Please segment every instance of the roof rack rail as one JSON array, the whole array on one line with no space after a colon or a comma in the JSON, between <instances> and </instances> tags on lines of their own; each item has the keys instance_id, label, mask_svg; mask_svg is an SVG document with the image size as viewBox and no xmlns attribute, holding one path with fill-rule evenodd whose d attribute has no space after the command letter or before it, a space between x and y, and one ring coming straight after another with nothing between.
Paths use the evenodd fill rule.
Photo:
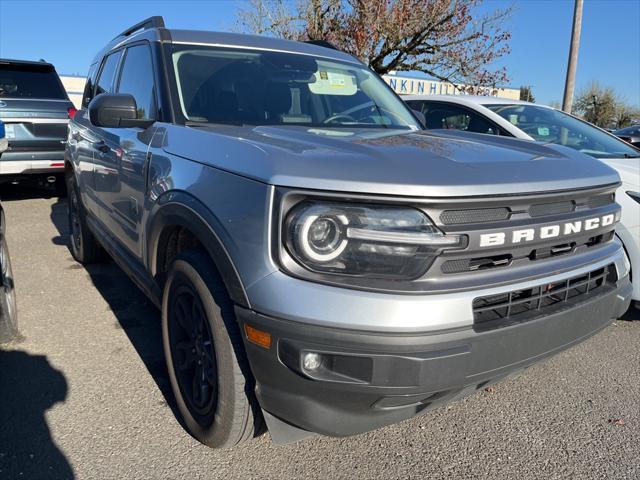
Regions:
<instances>
[{"instance_id":1,"label":"roof rack rail","mask_svg":"<svg viewBox=\"0 0 640 480\"><path fill-rule=\"evenodd\" d=\"M115 39L128 36L140 30L155 28L164 28L165 24L162 16L152 16L130 27L115 37L113 38Z\"/></svg>"},{"instance_id":2,"label":"roof rack rail","mask_svg":"<svg viewBox=\"0 0 640 480\"><path fill-rule=\"evenodd\" d=\"M339 49L334 45L328 41L324 40L306 40L308 41L304 41L304 43L310 44L339 51Z\"/></svg>"}]
</instances>

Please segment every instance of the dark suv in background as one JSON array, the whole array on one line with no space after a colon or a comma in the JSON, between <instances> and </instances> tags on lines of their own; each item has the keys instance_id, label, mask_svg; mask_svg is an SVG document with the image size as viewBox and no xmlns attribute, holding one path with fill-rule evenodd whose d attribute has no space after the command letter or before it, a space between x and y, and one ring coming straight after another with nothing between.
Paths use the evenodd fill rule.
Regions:
<instances>
[{"instance_id":1,"label":"dark suv in background","mask_svg":"<svg viewBox=\"0 0 640 480\"><path fill-rule=\"evenodd\" d=\"M54 183L61 192L64 188L64 152L67 135L67 124L76 111L65 90L53 65L42 61L36 62L0 59L0 119L5 123L5 132L8 142L8 149L0 155L0 182L34 180L40 183Z\"/></svg>"}]
</instances>

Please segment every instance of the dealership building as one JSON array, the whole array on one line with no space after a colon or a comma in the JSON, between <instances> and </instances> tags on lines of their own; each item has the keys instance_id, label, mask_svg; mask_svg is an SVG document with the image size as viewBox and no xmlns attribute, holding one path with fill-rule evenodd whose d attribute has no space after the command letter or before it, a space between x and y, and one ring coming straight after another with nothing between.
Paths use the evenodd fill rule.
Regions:
<instances>
[{"instance_id":1,"label":"dealership building","mask_svg":"<svg viewBox=\"0 0 640 480\"><path fill-rule=\"evenodd\" d=\"M429 79L395 75L382 75L384 80L398 95L465 95L466 85L460 84L456 84ZM498 87L500 88L485 87L480 89L479 94L489 96L513 99L520 99L520 89Z\"/></svg>"},{"instance_id":2,"label":"dealership building","mask_svg":"<svg viewBox=\"0 0 640 480\"><path fill-rule=\"evenodd\" d=\"M79 109L81 105L82 101L82 97L86 79L84 76L60 75L60 78L65 89L70 99L73 103L75 107Z\"/></svg>"},{"instance_id":3,"label":"dealership building","mask_svg":"<svg viewBox=\"0 0 640 480\"><path fill-rule=\"evenodd\" d=\"M465 95L465 85L455 85L451 83L428 79L394 75L383 75L384 81L397 93L401 95ZM71 100L77 108L80 108L85 81L85 77L81 76L77 76L61 75L60 78ZM520 99L520 90L512 88L483 88L480 93L483 95L513 99Z\"/></svg>"}]
</instances>

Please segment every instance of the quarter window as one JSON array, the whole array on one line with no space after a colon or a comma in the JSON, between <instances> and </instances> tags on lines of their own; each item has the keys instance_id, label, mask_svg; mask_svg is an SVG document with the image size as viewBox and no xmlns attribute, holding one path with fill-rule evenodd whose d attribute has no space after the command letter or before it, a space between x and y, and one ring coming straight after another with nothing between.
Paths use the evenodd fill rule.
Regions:
<instances>
[{"instance_id":1,"label":"quarter window","mask_svg":"<svg viewBox=\"0 0 640 480\"><path fill-rule=\"evenodd\" d=\"M121 55L121 50L106 57L96 85L95 96L104 93L109 93L113 92L113 82L119 59Z\"/></svg>"},{"instance_id":2,"label":"quarter window","mask_svg":"<svg viewBox=\"0 0 640 480\"><path fill-rule=\"evenodd\" d=\"M96 82L96 74L98 69L99 63L94 63L90 68L87 78L84 90L83 96L82 107L86 108L92 99L93 97L93 93Z\"/></svg>"},{"instance_id":3,"label":"quarter window","mask_svg":"<svg viewBox=\"0 0 640 480\"><path fill-rule=\"evenodd\" d=\"M131 94L136 101L138 117L140 119L156 119L156 107L153 68L150 49L147 45L138 45L133 47L128 48L124 61L118 89L118 93L124 93Z\"/></svg>"}]
</instances>

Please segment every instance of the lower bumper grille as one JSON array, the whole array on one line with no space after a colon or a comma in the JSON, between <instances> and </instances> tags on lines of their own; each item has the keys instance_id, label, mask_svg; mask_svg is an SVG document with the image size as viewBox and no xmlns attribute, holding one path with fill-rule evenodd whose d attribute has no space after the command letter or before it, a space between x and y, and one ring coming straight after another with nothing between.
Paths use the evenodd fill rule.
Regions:
<instances>
[{"instance_id":1,"label":"lower bumper grille","mask_svg":"<svg viewBox=\"0 0 640 480\"><path fill-rule=\"evenodd\" d=\"M489 330L527 321L576 304L608 292L613 288L616 281L614 267L610 265L559 282L549 283L522 290L516 290L495 295L475 298L473 302L474 326L475 330Z\"/></svg>"}]
</instances>

